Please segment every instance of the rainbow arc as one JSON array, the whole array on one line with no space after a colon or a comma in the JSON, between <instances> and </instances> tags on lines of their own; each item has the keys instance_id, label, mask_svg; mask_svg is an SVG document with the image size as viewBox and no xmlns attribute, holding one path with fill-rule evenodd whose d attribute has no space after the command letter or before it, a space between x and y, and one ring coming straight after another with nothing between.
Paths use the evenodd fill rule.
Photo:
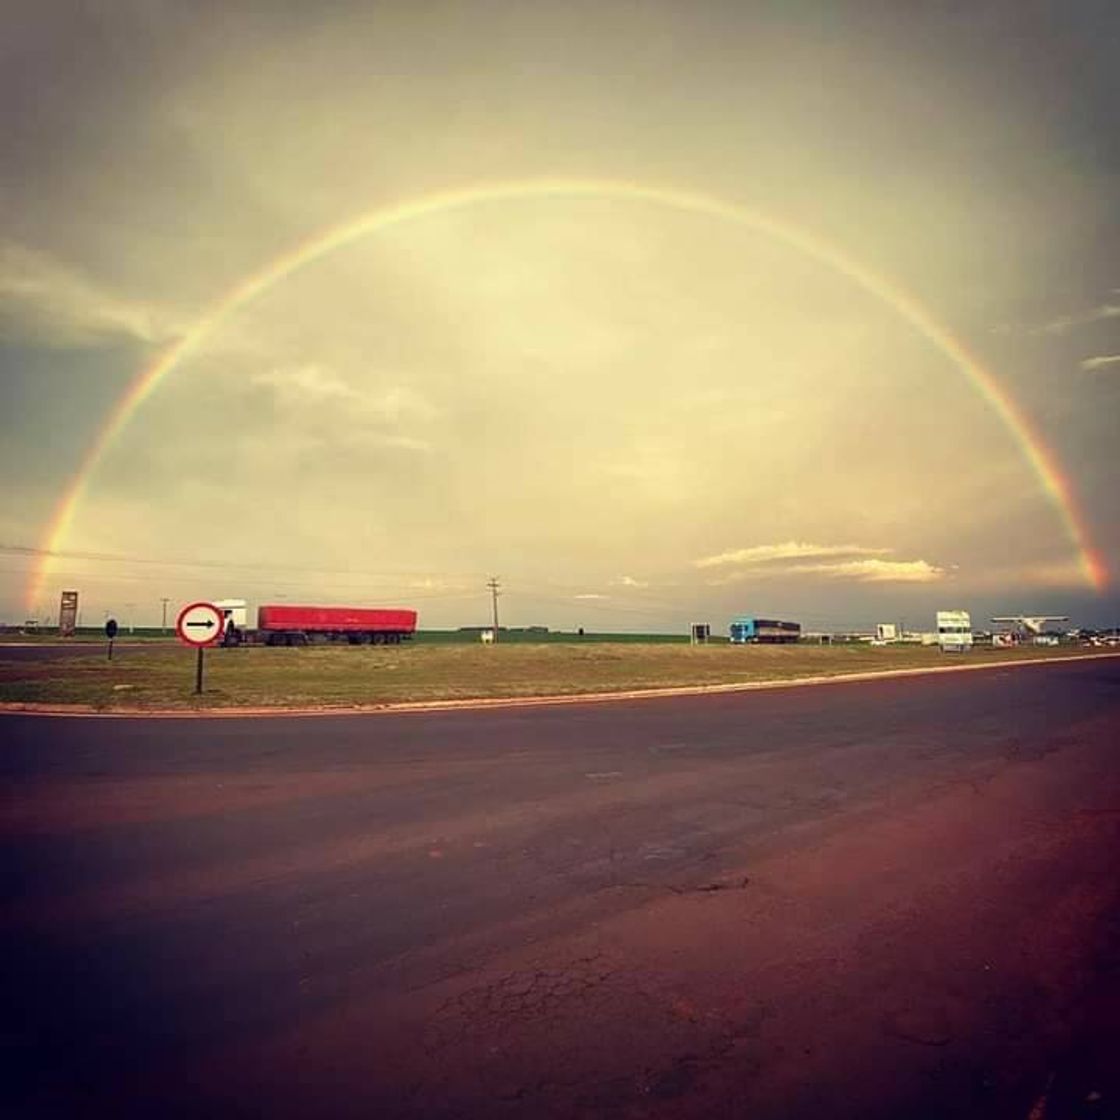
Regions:
<instances>
[{"instance_id":1,"label":"rainbow arc","mask_svg":"<svg viewBox=\"0 0 1120 1120\"><path fill-rule=\"evenodd\" d=\"M1026 463L1051 502L1075 555L1086 584L1099 591L1108 585L1108 571L1094 547L1069 482L1043 438L998 380L913 296L814 234L765 213L696 193L613 180L541 179L478 186L434 194L373 210L314 235L248 277L215 302L189 332L141 370L113 408L58 503L43 537L41 562L33 569L27 590L28 607L41 601L50 581L55 554L62 551L77 512L100 463L142 404L166 378L201 349L230 317L299 270L352 242L425 217L505 201L593 198L647 203L727 222L770 237L843 276L881 301L956 366L988 405L1017 444Z\"/></svg>"}]
</instances>

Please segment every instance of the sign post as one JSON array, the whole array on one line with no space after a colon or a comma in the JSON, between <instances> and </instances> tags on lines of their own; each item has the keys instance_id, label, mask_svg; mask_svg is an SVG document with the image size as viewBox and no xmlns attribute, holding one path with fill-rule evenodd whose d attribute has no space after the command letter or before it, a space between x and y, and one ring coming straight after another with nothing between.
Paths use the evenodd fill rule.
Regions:
<instances>
[{"instance_id":1,"label":"sign post","mask_svg":"<svg viewBox=\"0 0 1120 1120\"><path fill-rule=\"evenodd\" d=\"M195 694L201 694L203 690L204 652L205 647L217 643L222 637L224 630L224 615L219 608L209 602L196 602L184 607L179 613L176 624L176 634L183 643L196 648L197 652Z\"/></svg>"},{"instance_id":2,"label":"sign post","mask_svg":"<svg viewBox=\"0 0 1120 1120\"><path fill-rule=\"evenodd\" d=\"M106 621L105 627L105 631L108 641L108 653L107 660L112 660L113 643L118 631L118 624L115 619L111 618Z\"/></svg>"},{"instance_id":3,"label":"sign post","mask_svg":"<svg viewBox=\"0 0 1120 1120\"><path fill-rule=\"evenodd\" d=\"M65 590L61 592L58 632L60 637L73 637L76 629L78 610L78 591Z\"/></svg>"}]
</instances>

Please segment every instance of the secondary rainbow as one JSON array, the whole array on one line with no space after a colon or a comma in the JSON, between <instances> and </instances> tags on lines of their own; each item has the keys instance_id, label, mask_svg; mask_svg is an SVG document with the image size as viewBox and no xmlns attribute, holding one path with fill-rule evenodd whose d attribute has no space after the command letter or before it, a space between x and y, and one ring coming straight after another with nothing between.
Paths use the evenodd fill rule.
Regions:
<instances>
[{"instance_id":1,"label":"secondary rainbow","mask_svg":"<svg viewBox=\"0 0 1120 1120\"><path fill-rule=\"evenodd\" d=\"M759 211L692 192L611 180L539 179L507 182L438 193L373 210L315 235L254 273L218 300L185 336L170 346L135 378L110 413L61 498L44 534L39 564L32 571L27 590L27 607L41 602L51 575L53 559L62 549L76 513L100 461L139 408L169 374L200 350L229 317L301 268L354 241L427 216L507 201L592 198L646 203L727 221L768 236L837 272L882 301L962 371L1008 430L1054 507L1075 552L1086 583L1098 591L1108 584L1108 570L1095 550L1069 484L1050 449L1000 383L915 298L816 235Z\"/></svg>"}]
</instances>

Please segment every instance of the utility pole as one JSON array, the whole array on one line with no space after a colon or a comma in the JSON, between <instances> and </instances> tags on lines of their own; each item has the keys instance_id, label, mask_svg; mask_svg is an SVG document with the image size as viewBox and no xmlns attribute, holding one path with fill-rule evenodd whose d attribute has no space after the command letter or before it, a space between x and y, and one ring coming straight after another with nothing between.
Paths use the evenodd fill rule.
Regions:
<instances>
[{"instance_id":1,"label":"utility pole","mask_svg":"<svg viewBox=\"0 0 1120 1120\"><path fill-rule=\"evenodd\" d=\"M161 627L163 634L166 634L167 628L167 609L169 602L169 598L165 597L161 598L162 610L162 623Z\"/></svg>"},{"instance_id":2,"label":"utility pole","mask_svg":"<svg viewBox=\"0 0 1120 1120\"><path fill-rule=\"evenodd\" d=\"M493 628L493 638L494 642L498 642L499 630L498 599L500 592L500 584L497 577L491 577L487 584L492 596Z\"/></svg>"}]
</instances>

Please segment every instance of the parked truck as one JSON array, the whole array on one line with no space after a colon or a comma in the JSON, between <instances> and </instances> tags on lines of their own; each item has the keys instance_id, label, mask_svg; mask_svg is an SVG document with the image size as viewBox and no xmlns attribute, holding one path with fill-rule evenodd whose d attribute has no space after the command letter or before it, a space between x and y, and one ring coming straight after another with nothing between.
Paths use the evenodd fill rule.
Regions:
<instances>
[{"instance_id":1,"label":"parked truck","mask_svg":"<svg viewBox=\"0 0 1120 1120\"><path fill-rule=\"evenodd\" d=\"M245 600L219 600L214 604L221 610L225 621L223 645L256 644L290 646L324 642L345 642L352 645L367 644L399 644L414 637L418 613L412 609L276 604L263 604L258 607L256 628L247 627L248 609Z\"/></svg>"},{"instance_id":2,"label":"parked truck","mask_svg":"<svg viewBox=\"0 0 1120 1120\"><path fill-rule=\"evenodd\" d=\"M763 619L751 617L739 617L732 622L729 629L729 636L731 644L779 644L796 643L801 638L801 625L795 622Z\"/></svg>"},{"instance_id":3,"label":"parked truck","mask_svg":"<svg viewBox=\"0 0 1120 1120\"><path fill-rule=\"evenodd\" d=\"M973 647L973 636L970 615L966 610L939 610L936 615L938 644L942 652L966 652Z\"/></svg>"}]
</instances>

